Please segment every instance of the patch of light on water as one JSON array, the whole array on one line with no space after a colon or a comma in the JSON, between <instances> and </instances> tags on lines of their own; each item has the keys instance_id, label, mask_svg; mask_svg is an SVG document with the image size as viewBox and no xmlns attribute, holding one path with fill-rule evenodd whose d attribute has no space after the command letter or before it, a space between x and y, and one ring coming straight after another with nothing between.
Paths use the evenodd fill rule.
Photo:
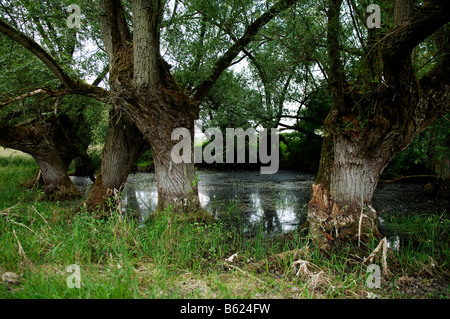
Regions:
<instances>
[{"instance_id":1,"label":"patch of light on water","mask_svg":"<svg viewBox=\"0 0 450 319\"><path fill-rule=\"evenodd\" d=\"M281 224L283 234L293 230L297 227L298 222L295 210L291 199L289 198L285 198L281 201L277 201L276 206L276 213Z\"/></svg>"},{"instance_id":2,"label":"patch of light on water","mask_svg":"<svg viewBox=\"0 0 450 319\"><path fill-rule=\"evenodd\" d=\"M250 217L250 223L253 225L260 222L264 215L264 211L261 206L261 202L260 198L258 194L252 193L250 196L250 201L254 212Z\"/></svg>"},{"instance_id":3,"label":"patch of light on water","mask_svg":"<svg viewBox=\"0 0 450 319\"><path fill-rule=\"evenodd\" d=\"M199 191L199 199L202 206L205 206L209 204L210 202L210 197L200 190Z\"/></svg>"}]
</instances>

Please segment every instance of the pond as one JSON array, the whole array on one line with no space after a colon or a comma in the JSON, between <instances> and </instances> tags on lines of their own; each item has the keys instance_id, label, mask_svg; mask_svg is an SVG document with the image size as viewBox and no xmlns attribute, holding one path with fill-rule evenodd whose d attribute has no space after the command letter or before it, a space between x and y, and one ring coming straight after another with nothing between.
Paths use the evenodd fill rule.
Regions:
<instances>
[{"instance_id":1,"label":"pond","mask_svg":"<svg viewBox=\"0 0 450 319\"><path fill-rule=\"evenodd\" d=\"M315 179L315 174L292 171L280 171L276 174L270 175L262 175L257 171L199 171L199 198L204 208L217 218L239 225L244 232L256 227L262 227L264 232L268 234L286 233L293 230L306 221L307 211L307 205L310 199L310 188ZM393 184L379 184L375 192L373 200L373 207L378 211L380 216L386 214L441 213L447 210L450 205L450 200L439 200L425 196L423 190L423 184L391 183ZM136 173L130 175L122 195L123 210L137 212L140 218L144 222L157 206L158 198L157 194L156 179L154 173ZM86 196L93 183L86 177L70 177Z\"/></svg>"}]
</instances>

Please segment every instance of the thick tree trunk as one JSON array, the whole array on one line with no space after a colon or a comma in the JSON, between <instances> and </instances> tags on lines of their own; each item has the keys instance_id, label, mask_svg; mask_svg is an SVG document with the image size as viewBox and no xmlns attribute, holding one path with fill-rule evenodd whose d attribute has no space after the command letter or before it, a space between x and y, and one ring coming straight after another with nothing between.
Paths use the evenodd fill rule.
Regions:
<instances>
[{"instance_id":1,"label":"thick tree trunk","mask_svg":"<svg viewBox=\"0 0 450 319\"><path fill-rule=\"evenodd\" d=\"M200 104L224 70L229 67L234 59L247 44L251 42L261 28L281 12L294 4L295 0L283 0L277 3L258 18L248 27L242 37L229 48L215 64L210 75L194 89L191 97L181 90L170 71L170 67L163 59L160 52L160 31L166 4L160 1L151 1L137 0L132 2L133 33L131 33L124 15L124 9L120 0L103 0L99 2L100 10L100 26L103 42L110 61L110 82L115 102L123 107L145 139L152 146L159 193L158 211L162 211L169 206L181 214L190 211L192 215L203 215L207 218L208 214L201 209L195 179L194 161L175 164L171 157L172 147L176 144L171 139L171 133L178 128L185 128L193 132L194 120L198 118ZM189 147L193 149L192 140Z\"/></svg>"},{"instance_id":2,"label":"thick tree trunk","mask_svg":"<svg viewBox=\"0 0 450 319\"><path fill-rule=\"evenodd\" d=\"M50 199L58 200L79 198L81 196L79 191L67 175L67 171L71 161L64 161L57 153L50 149L46 152L41 152L32 154L36 161L41 172L44 183L43 185L45 192Z\"/></svg>"},{"instance_id":3,"label":"thick tree trunk","mask_svg":"<svg viewBox=\"0 0 450 319\"><path fill-rule=\"evenodd\" d=\"M377 225L377 214L370 204L380 175L385 167L392 157L389 152L374 152L366 149L359 139L341 135L325 137L322 156L317 182L312 186L312 198L308 206L308 219L311 233L320 249L328 251L333 242L350 239L355 242L364 241L373 236L379 237Z\"/></svg>"},{"instance_id":4,"label":"thick tree trunk","mask_svg":"<svg viewBox=\"0 0 450 319\"><path fill-rule=\"evenodd\" d=\"M324 124L326 135L323 142L320 166L316 182L312 188L312 198L308 206L308 219L310 226L310 231L317 245L324 250L329 250L333 243L344 239L358 241L365 241L373 236L378 237L380 234L377 227L377 213L371 206L372 198L381 174L393 157L407 147L418 134L438 117L444 109L432 108L436 105L446 106L450 95L444 91L441 96L434 94L432 100L423 95L416 104L416 109L428 111L427 115L407 116L412 104L411 99L415 98L412 93L408 99L398 99L394 105L392 102L399 90L394 91L388 88L376 97L377 107L372 117L368 123L361 122L359 113L352 114L349 107L339 109L334 107L327 118ZM351 101L352 97L347 97L347 101Z\"/></svg>"},{"instance_id":5,"label":"thick tree trunk","mask_svg":"<svg viewBox=\"0 0 450 319\"><path fill-rule=\"evenodd\" d=\"M68 167L74 158L80 156L80 152L75 134L75 130L67 116L62 115L56 118L50 118L46 123L29 123L30 126L11 125L7 125L0 128L0 145L25 152L33 156L37 163L42 174L42 178L44 182L43 186L47 196L53 200L60 200L71 199L80 197L80 193L67 174Z\"/></svg>"},{"instance_id":6,"label":"thick tree trunk","mask_svg":"<svg viewBox=\"0 0 450 319\"><path fill-rule=\"evenodd\" d=\"M196 172L194 166L194 121L198 115L198 105L182 92L177 87L169 73L164 73L168 76L164 79L171 83L156 94L152 89L141 93L142 102L128 105L130 118L143 135L145 140L151 145L158 190L158 205L155 213L162 213L168 208L173 213L184 218L199 220L211 220L211 215L202 209L198 196L198 191L196 179ZM171 136L178 128L187 134L180 136L174 136L174 141ZM178 151L174 147L180 143L184 143L184 147ZM165 65L159 66L166 69ZM176 156L172 156L173 152Z\"/></svg>"},{"instance_id":7,"label":"thick tree trunk","mask_svg":"<svg viewBox=\"0 0 450 319\"><path fill-rule=\"evenodd\" d=\"M132 167L142 154L151 147L145 142L142 135L136 127L129 120L125 114L116 108L111 111L108 129L105 143L102 155L101 167L96 179L93 187L84 203L88 211L97 211L101 212L105 209L107 210L111 209L115 199L114 197L122 191Z\"/></svg>"},{"instance_id":8,"label":"thick tree trunk","mask_svg":"<svg viewBox=\"0 0 450 319\"><path fill-rule=\"evenodd\" d=\"M394 8L394 28L372 49L380 49L381 53L378 57L378 61L370 61L369 69L379 64L383 69L383 80L362 77L352 84L345 78L345 71L340 52L340 14L343 0L331 0L327 13L328 21L327 43L328 49L329 75L328 82L333 99L333 108L324 123L324 140L318 177L312 188L312 198L308 207L308 219L312 236L320 249L329 251L332 243L345 238L361 240L380 235L377 226L377 214L371 206L371 201L380 175L393 156L406 148L417 135L441 115L445 113L449 103L450 39L446 33L440 45L442 53L434 69L419 80L413 67L411 55L414 48L448 22L449 1L437 1L431 6L424 5L412 14L411 0L396 0Z\"/></svg>"},{"instance_id":9,"label":"thick tree trunk","mask_svg":"<svg viewBox=\"0 0 450 319\"><path fill-rule=\"evenodd\" d=\"M172 151L180 141L171 139L172 130L159 130L160 136L153 140L153 154L158 191L158 205L156 211L157 214L163 212L167 209L180 217L200 221L208 221L213 219L211 215L202 208L198 196L198 189L196 171L194 165L194 152L193 148L194 128L193 119L189 131L190 139L182 139L186 144L186 148L189 149L190 157L182 152L175 154L178 156L186 155L184 160L173 158ZM173 126L168 124L165 128L169 128Z\"/></svg>"}]
</instances>

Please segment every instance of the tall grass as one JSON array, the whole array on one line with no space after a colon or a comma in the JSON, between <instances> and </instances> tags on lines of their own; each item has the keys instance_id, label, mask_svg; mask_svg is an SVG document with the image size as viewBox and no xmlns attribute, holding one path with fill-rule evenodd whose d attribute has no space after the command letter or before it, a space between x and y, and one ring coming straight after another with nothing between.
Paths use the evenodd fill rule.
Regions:
<instances>
[{"instance_id":1,"label":"tall grass","mask_svg":"<svg viewBox=\"0 0 450 319\"><path fill-rule=\"evenodd\" d=\"M20 187L20 183L35 176L37 167L30 158L0 158L0 275L10 271L18 276L16 282L0 281L0 298L365 298L370 291L366 286L367 272L361 259L377 245L376 241L370 244L365 252L350 244L328 255L317 251L308 236L298 232L269 238L261 225L252 230L251 235L243 233L239 225L239 206L232 203L225 208L224 218L212 224L190 223L183 222L169 210L155 218L151 218L144 224L129 216L116 212L106 219L98 220L86 211L75 213L74 205L46 201L39 190L27 190ZM394 277L383 282L383 287L373 293L386 298L406 297L397 290L393 293L396 281L401 277L427 274L448 282L448 269L449 251L448 244L449 220L445 215L437 216L416 216L397 216L385 218L392 232L401 234L405 238L399 252L389 254L388 262ZM80 266L81 288L69 288L66 281L70 275L66 270L72 263ZM448 287L431 296L448 297ZM306 268L301 270L293 265L299 260L305 261ZM237 253L233 261L226 260ZM297 255L289 254L293 251L300 251Z\"/></svg>"}]
</instances>

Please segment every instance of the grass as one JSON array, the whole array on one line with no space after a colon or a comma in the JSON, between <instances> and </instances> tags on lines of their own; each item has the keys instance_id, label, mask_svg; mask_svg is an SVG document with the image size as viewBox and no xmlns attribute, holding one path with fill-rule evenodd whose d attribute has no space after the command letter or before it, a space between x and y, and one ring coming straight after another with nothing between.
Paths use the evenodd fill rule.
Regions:
<instances>
[{"instance_id":1,"label":"grass","mask_svg":"<svg viewBox=\"0 0 450 319\"><path fill-rule=\"evenodd\" d=\"M369 275L362 261L379 243L374 241L363 251L349 244L326 256L317 251L306 234L296 233L271 238L264 235L262 227L249 236L239 231L239 227L230 227L223 220L213 224L185 223L180 221L168 211L157 219L151 219L143 225L136 220L116 213L106 220L96 220L87 212L74 213L76 204L45 201L41 190L25 190L18 185L35 176L38 167L31 159L20 155L1 155L0 161L0 274L5 278L0 283L0 298L253 298L365 298L369 297L388 298L449 298L449 250L448 246L449 218L444 215L420 215L383 217L390 232L402 234L400 252L389 252L388 263L393 276L382 280L380 289L369 289L365 283ZM67 284L73 274L67 271L67 266L77 264L80 270L81 288L69 288ZM238 215L238 206L229 206L229 220ZM13 281L4 277L7 271L17 276ZM382 265L380 257L373 262Z\"/></svg>"}]
</instances>

